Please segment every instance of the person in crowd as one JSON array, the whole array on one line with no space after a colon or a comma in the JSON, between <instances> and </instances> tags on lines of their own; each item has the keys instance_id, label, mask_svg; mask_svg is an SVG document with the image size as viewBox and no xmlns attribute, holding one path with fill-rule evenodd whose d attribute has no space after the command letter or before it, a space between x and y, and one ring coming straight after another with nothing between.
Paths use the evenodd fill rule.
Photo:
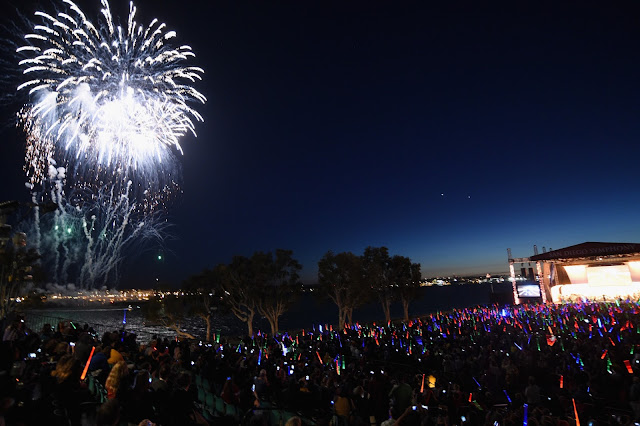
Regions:
<instances>
[{"instance_id":1,"label":"person in crowd","mask_svg":"<svg viewBox=\"0 0 640 426\"><path fill-rule=\"evenodd\" d=\"M240 395L240 388L236 385L234 380L232 376L229 376L225 382L224 386L222 390L221 395L226 404L238 405L240 401L239 397Z\"/></svg>"},{"instance_id":2,"label":"person in crowd","mask_svg":"<svg viewBox=\"0 0 640 426\"><path fill-rule=\"evenodd\" d=\"M337 419L339 425L348 425L350 422L350 417L355 408L354 404L350 397L347 394L346 390L342 386L336 390L334 404L334 408Z\"/></svg>"},{"instance_id":3,"label":"person in crowd","mask_svg":"<svg viewBox=\"0 0 640 426\"><path fill-rule=\"evenodd\" d=\"M135 376L133 388L126 390L126 394L122 398L123 411L125 419L130 423L138 424L145 419L155 419L153 396L150 390L150 376L148 370L139 370Z\"/></svg>"},{"instance_id":4,"label":"person in crowd","mask_svg":"<svg viewBox=\"0 0 640 426\"><path fill-rule=\"evenodd\" d=\"M255 391L257 395L260 400L267 400L269 397L270 384L267 376L267 372L265 369L261 369L258 376L255 380Z\"/></svg>"},{"instance_id":5,"label":"person in crowd","mask_svg":"<svg viewBox=\"0 0 640 426\"><path fill-rule=\"evenodd\" d=\"M105 388L107 391L107 399L113 399L119 396L120 392L124 391L126 384L126 379L129 373L128 368L126 362L123 360L118 362L112 367L105 384Z\"/></svg>"},{"instance_id":6,"label":"person in crowd","mask_svg":"<svg viewBox=\"0 0 640 426\"><path fill-rule=\"evenodd\" d=\"M413 391L412 387L406 382L406 377L402 377L399 383L395 384L388 396L392 399L394 404L397 408L398 412L402 413L410 406L412 401Z\"/></svg>"},{"instance_id":7,"label":"person in crowd","mask_svg":"<svg viewBox=\"0 0 640 426\"><path fill-rule=\"evenodd\" d=\"M25 353L28 337L2 345L0 397L12 398L16 402L7 409L6 417L15 416L19 409L33 403L30 398L21 398L21 389L35 389L60 405L57 396L64 387L82 395L84 385L101 384L123 410L118 418L134 423L145 420L166 424L191 424L203 421L198 413L210 414L220 422L223 417L236 416L229 422L237 425L246 413L259 410L267 421L274 410L286 410L322 424L336 414L349 426L396 421L399 425L428 424L523 424L524 404L528 403L528 425L575 423L574 401L582 424L603 424L602 415L612 406L627 413L615 415L615 425L638 417L640 362L640 304L628 300L617 303L583 303L559 305L536 305L514 308L483 307L455 310L384 325L354 324L342 330L327 330L276 336L230 339L210 344L157 338L145 345L130 344L132 338L122 331L104 334L105 360L111 358L111 344L124 360L115 363L106 378L93 375L82 381L78 378L82 368L78 355L83 332L53 335L39 346L31 363ZM206 391L225 401L223 406L205 401ZM130 408L146 406L150 409L132 416ZM126 374L126 363L132 364L135 375ZM67 338L76 344L76 352L72 355ZM183 408L174 414L167 412L179 404ZM97 346L92 364L102 351ZM150 406L142 401L150 395ZM254 404L259 394L262 404Z\"/></svg>"},{"instance_id":8,"label":"person in crowd","mask_svg":"<svg viewBox=\"0 0 640 426\"><path fill-rule=\"evenodd\" d=\"M302 420L301 418L297 416L292 416L285 424L285 426L301 426L303 425Z\"/></svg>"},{"instance_id":9,"label":"person in crowd","mask_svg":"<svg viewBox=\"0 0 640 426\"><path fill-rule=\"evenodd\" d=\"M56 380L52 387L46 387L47 393L65 409L70 421L71 425L79 425L81 421L81 403L89 400L89 396L86 390L80 381L81 371L82 368L78 360L72 355L68 354L61 357L58 361L50 376Z\"/></svg>"},{"instance_id":10,"label":"person in crowd","mask_svg":"<svg viewBox=\"0 0 640 426\"><path fill-rule=\"evenodd\" d=\"M105 349L99 344L94 351L94 354L91 359L89 366L89 371L102 370L109 371L110 367L108 361L108 357L112 349L108 345Z\"/></svg>"},{"instance_id":11,"label":"person in crowd","mask_svg":"<svg viewBox=\"0 0 640 426\"><path fill-rule=\"evenodd\" d=\"M115 342L113 348L112 346L109 353L109 357L107 361L109 365L113 365L119 362L124 361L124 358L120 351L122 350L122 345L117 342Z\"/></svg>"},{"instance_id":12,"label":"person in crowd","mask_svg":"<svg viewBox=\"0 0 640 426\"><path fill-rule=\"evenodd\" d=\"M527 404L533 408L534 408L541 402L540 387L536 383L535 377L529 376L528 380L528 384L524 391L524 395L526 399Z\"/></svg>"},{"instance_id":13,"label":"person in crowd","mask_svg":"<svg viewBox=\"0 0 640 426\"><path fill-rule=\"evenodd\" d=\"M110 399L101 405L98 409L96 415L96 426L116 426L120 424L121 412L121 408L118 400L114 399Z\"/></svg>"}]
</instances>

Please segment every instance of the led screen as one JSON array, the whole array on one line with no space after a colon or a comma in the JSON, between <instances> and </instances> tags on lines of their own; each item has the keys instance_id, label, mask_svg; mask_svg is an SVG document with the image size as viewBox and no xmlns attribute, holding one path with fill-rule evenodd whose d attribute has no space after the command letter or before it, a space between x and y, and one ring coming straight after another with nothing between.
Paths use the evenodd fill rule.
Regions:
<instances>
[{"instance_id":1,"label":"led screen","mask_svg":"<svg viewBox=\"0 0 640 426\"><path fill-rule=\"evenodd\" d=\"M539 285L535 284L523 284L517 286L518 296L523 298L536 297L541 297L540 289Z\"/></svg>"}]
</instances>

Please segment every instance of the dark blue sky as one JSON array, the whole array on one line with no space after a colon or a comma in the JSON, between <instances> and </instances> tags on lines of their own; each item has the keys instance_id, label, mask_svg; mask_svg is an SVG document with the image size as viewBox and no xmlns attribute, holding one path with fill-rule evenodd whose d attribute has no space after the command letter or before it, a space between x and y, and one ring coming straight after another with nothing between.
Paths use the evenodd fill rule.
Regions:
<instances>
[{"instance_id":1,"label":"dark blue sky","mask_svg":"<svg viewBox=\"0 0 640 426\"><path fill-rule=\"evenodd\" d=\"M507 271L506 247L517 257L532 255L532 245L558 248L586 241L640 242L640 166L640 4L634 1L428 2L338 2L136 1L142 23L156 16L178 32L178 43L192 45L197 56L195 63L206 70L205 79L198 87L210 100L200 111L207 121L197 127L198 137L183 140L184 193L169 210L176 239L168 243L166 260L162 265L145 258L125 273L125 285L152 285L158 275L175 284L206 267L231 260L231 256L288 247L304 266L304 282L315 282L317 260L328 250L361 253L366 246L387 246L392 254L402 254L422 264L423 276ZM21 142L12 131L4 131L0 174L2 199L21 195ZM112 1L112 9L126 10L128 2ZM100 2L78 1L83 6Z\"/></svg>"}]
</instances>

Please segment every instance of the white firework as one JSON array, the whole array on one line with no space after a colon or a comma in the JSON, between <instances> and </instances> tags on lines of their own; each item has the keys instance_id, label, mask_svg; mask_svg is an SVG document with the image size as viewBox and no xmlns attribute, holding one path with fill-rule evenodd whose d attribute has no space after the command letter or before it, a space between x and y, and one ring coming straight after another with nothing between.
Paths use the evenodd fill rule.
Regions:
<instances>
[{"instance_id":1,"label":"white firework","mask_svg":"<svg viewBox=\"0 0 640 426\"><path fill-rule=\"evenodd\" d=\"M135 22L136 8L131 1L126 28L119 26L114 20L107 0L101 0L103 17L95 26L73 1L63 0L64 9L52 15L38 10L35 14L40 23L33 25L32 31L24 36L25 44L15 51L23 58L19 63L25 78L17 91L28 92L30 101L20 113L21 122L27 134L26 170L33 185L45 181L48 167L52 162L64 163L77 183L90 182L101 186L111 182L120 182L123 186L131 179L147 196L174 186L175 153L181 152L180 139L188 133L196 134L194 122L204 120L191 104L205 103L206 98L191 85L200 80L204 72L201 68L185 65L194 55L190 46L173 47L170 42L177 34L155 19L146 27Z\"/></svg>"}]
</instances>

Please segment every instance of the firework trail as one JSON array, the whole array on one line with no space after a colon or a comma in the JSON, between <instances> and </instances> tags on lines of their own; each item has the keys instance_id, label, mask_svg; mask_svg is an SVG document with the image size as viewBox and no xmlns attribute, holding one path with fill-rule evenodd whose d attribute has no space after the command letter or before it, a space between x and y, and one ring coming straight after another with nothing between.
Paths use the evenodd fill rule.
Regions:
<instances>
[{"instance_id":1,"label":"firework trail","mask_svg":"<svg viewBox=\"0 0 640 426\"><path fill-rule=\"evenodd\" d=\"M161 245L166 237L167 223L160 212L143 214L139 212L136 203L130 200L128 192L118 192L112 187L106 187L88 196L84 194L65 194L65 168L50 166L46 187L50 189L45 198L50 199L58 206L53 213L36 217L27 230L28 234L38 236L39 250L47 255L43 257L43 265L49 272L51 281L57 283L74 283L79 288L113 287L118 281L123 260L126 253L134 251L140 255L148 243L153 246ZM46 194L34 194L33 200L44 199ZM128 185L129 191L132 184L130 181Z\"/></svg>"},{"instance_id":2,"label":"firework trail","mask_svg":"<svg viewBox=\"0 0 640 426\"><path fill-rule=\"evenodd\" d=\"M102 18L95 26L73 1L63 0L65 9L54 15L39 11L34 14L39 22L24 37L25 44L17 48L24 80L18 87L18 92L28 93L30 102L19 112L20 122L27 135L26 170L31 184L42 184L47 178L49 165L56 161L68 170L68 178L81 186L119 185L117 192L127 192L132 180L135 195L147 199L148 208L152 209L163 200L153 200L162 192L170 192L176 188L176 153L182 153L179 139L188 133L196 134L194 122L203 120L200 114L189 105L206 102L206 98L191 85L201 79L204 70L184 64L195 55L189 46L174 47L169 43L177 34L155 19L146 27L135 22L136 8L131 2L126 26L116 25L107 0L102 0Z\"/></svg>"}]
</instances>

